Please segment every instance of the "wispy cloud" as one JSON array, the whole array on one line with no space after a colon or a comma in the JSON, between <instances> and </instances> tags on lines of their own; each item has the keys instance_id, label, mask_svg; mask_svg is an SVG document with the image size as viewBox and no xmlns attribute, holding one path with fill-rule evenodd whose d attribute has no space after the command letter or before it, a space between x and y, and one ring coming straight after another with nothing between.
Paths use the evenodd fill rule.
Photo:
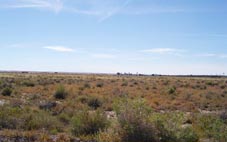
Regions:
<instances>
[{"instance_id":1,"label":"wispy cloud","mask_svg":"<svg viewBox=\"0 0 227 142\"><path fill-rule=\"evenodd\" d=\"M103 54L105 53L101 54L93 54L92 56L93 58L106 59L112 59L116 58L116 55L108 54Z\"/></svg>"},{"instance_id":2,"label":"wispy cloud","mask_svg":"<svg viewBox=\"0 0 227 142\"><path fill-rule=\"evenodd\" d=\"M149 1L147 2L143 2L139 3L134 0L76 0L72 1L66 0L5 0L4 2L0 2L0 7L3 3L7 8L28 8L43 9L55 12L56 13L63 12L61 11L69 12L77 14L85 15L94 16L98 18L99 22L101 22L113 16L118 14L127 15L142 15L147 14L178 13L204 12L208 12L211 10L208 10L200 8L196 9L188 7L181 7L174 5L168 6L165 4L160 3L158 4L154 2ZM221 36L219 35L214 35L217 36Z\"/></svg>"},{"instance_id":3,"label":"wispy cloud","mask_svg":"<svg viewBox=\"0 0 227 142\"><path fill-rule=\"evenodd\" d=\"M227 54L223 54L209 53L205 53L201 54L197 54L194 56L201 57L210 57L223 58L227 58Z\"/></svg>"},{"instance_id":4,"label":"wispy cloud","mask_svg":"<svg viewBox=\"0 0 227 142\"><path fill-rule=\"evenodd\" d=\"M2 7L16 9L24 9L28 8L33 9L43 9L52 11L56 13L62 12L62 11L74 13L78 14L94 16L98 17L99 21L101 22L109 18L118 13L128 5L132 0L107 0L109 1L103 0L80 0L69 2L71 1L57 0L8 0L5 2L0 2L0 6Z\"/></svg>"},{"instance_id":5,"label":"wispy cloud","mask_svg":"<svg viewBox=\"0 0 227 142\"><path fill-rule=\"evenodd\" d=\"M78 0L73 2L75 3L72 5L66 5L64 8L65 11L72 12L78 14L86 15L91 16L96 16L99 20L99 22L101 22L115 15L120 13L129 5L132 0L85 0Z\"/></svg>"},{"instance_id":6,"label":"wispy cloud","mask_svg":"<svg viewBox=\"0 0 227 142\"><path fill-rule=\"evenodd\" d=\"M221 58L227 58L227 54L223 54L223 55L218 56Z\"/></svg>"},{"instance_id":7,"label":"wispy cloud","mask_svg":"<svg viewBox=\"0 0 227 142\"><path fill-rule=\"evenodd\" d=\"M57 13L61 11L63 8L63 4L62 0L15 0L14 2L10 2L7 4L5 4L5 7L8 8L31 8L44 9L53 11Z\"/></svg>"},{"instance_id":8,"label":"wispy cloud","mask_svg":"<svg viewBox=\"0 0 227 142\"><path fill-rule=\"evenodd\" d=\"M201 54L197 54L196 56L201 57L213 57L217 56L217 54L209 53L205 53Z\"/></svg>"},{"instance_id":9,"label":"wispy cloud","mask_svg":"<svg viewBox=\"0 0 227 142\"><path fill-rule=\"evenodd\" d=\"M129 15L140 15L155 14L170 13L178 13L191 12L188 10L183 8L167 7L156 6L158 5L154 6L151 6L147 7L149 6L143 7L128 7L127 9L123 9L121 12L121 13Z\"/></svg>"},{"instance_id":10,"label":"wispy cloud","mask_svg":"<svg viewBox=\"0 0 227 142\"><path fill-rule=\"evenodd\" d=\"M12 2L11 1L5 5L5 7L10 8L29 8L44 9L56 12L57 13L63 11L72 12L78 14L94 16L98 17L100 22L101 22L117 14L124 14L139 15L155 13L172 13L185 12L185 9L175 8L169 7L153 6L141 7L133 6L129 6L132 1L133 3L133 0L107 0L109 1L103 0L79 0L75 1L71 6L67 1L61 0L16 0Z\"/></svg>"},{"instance_id":11,"label":"wispy cloud","mask_svg":"<svg viewBox=\"0 0 227 142\"><path fill-rule=\"evenodd\" d=\"M163 54L178 53L181 51L182 51L182 50L171 48L154 48L150 49L143 50L140 52L149 53L154 53Z\"/></svg>"},{"instance_id":12,"label":"wispy cloud","mask_svg":"<svg viewBox=\"0 0 227 142\"><path fill-rule=\"evenodd\" d=\"M130 2L131 1L133 0L126 0L124 3L115 7L111 10L107 12L107 14L103 16L100 20L100 22L105 20L111 17L119 12L127 6Z\"/></svg>"},{"instance_id":13,"label":"wispy cloud","mask_svg":"<svg viewBox=\"0 0 227 142\"><path fill-rule=\"evenodd\" d=\"M172 34L169 36L174 36L172 35L177 36L193 37L199 37L214 38L227 38L227 34L221 33L180 33L178 34Z\"/></svg>"},{"instance_id":14,"label":"wispy cloud","mask_svg":"<svg viewBox=\"0 0 227 142\"><path fill-rule=\"evenodd\" d=\"M42 48L53 50L59 52L74 52L74 49L62 46L46 46Z\"/></svg>"}]
</instances>

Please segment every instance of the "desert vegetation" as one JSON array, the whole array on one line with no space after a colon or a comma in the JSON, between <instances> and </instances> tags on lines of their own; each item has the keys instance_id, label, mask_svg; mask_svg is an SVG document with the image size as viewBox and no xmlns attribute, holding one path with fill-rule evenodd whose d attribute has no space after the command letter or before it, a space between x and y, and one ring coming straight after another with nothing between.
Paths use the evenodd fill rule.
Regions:
<instances>
[{"instance_id":1,"label":"desert vegetation","mask_svg":"<svg viewBox=\"0 0 227 142\"><path fill-rule=\"evenodd\" d=\"M190 77L142 76L109 75L91 74L76 74L44 73L0 73L0 141L53 141L98 142L227 142L227 83L226 78Z\"/></svg>"}]
</instances>

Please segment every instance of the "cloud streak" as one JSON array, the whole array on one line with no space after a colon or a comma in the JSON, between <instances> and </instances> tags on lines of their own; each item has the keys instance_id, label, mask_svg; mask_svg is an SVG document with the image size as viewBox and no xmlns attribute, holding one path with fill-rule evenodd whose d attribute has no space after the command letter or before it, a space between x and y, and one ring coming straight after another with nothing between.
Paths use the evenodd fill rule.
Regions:
<instances>
[{"instance_id":1,"label":"cloud streak","mask_svg":"<svg viewBox=\"0 0 227 142\"><path fill-rule=\"evenodd\" d=\"M85 0L87 1L81 0L77 0L75 4L70 6L68 5L67 4L64 8L65 11L72 12L78 14L90 16L96 16L99 20L99 22L105 21L107 19L117 14L122 14L121 12L129 5L132 0ZM84 7L86 8L83 8Z\"/></svg>"},{"instance_id":2,"label":"cloud streak","mask_svg":"<svg viewBox=\"0 0 227 142\"><path fill-rule=\"evenodd\" d=\"M124 9L120 12L123 14L130 15L140 15L155 14L171 13L181 13L190 12L190 10L188 10L181 8L169 7L153 6L147 6L145 7L130 7L126 9Z\"/></svg>"},{"instance_id":3,"label":"cloud streak","mask_svg":"<svg viewBox=\"0 0 227 142\"><path fill-rule=\"evenodd\" d=\"M6 8L15 8L20 9L25 8L29 8L44 9L56 12L57 13L61 11L62 11L62 10L64 6L62 0L17 0L13 2L11 2L5 5Z\"/></svg>"},{"instance_id":4,"label":"cloud streak","mask_svg":"<svg viewBox=\"0 0 227 142\"><path fill-rule=\"evenodd\" d=\"M201 57L210 57L223 58L227 58L227 54L221 54L209 53L206 53L202 54L198 54L194 56Z\"/></svg>"},{"instance_id":5,"label":"cloud streak","mask_svg":"<svg viewBox=\"0 0 227 142\"><path fill-rule=\"evenodd\" d=\"M63 11L73 13L84 15L94 16L98 17L100 22L101 22L109 18L118 13L129 4L131 0L110 0L106 1L102 0L79 0L72 2L72 4L71 5L69 1L57 0L18 0L12 1L14 0L9 0L5 2L0 2L0 6L2 7L2 3L4 4L3 8L22 9L42 9L52 11L56 13L63 12Z\"/></svg>"},{"instance_id":6,"label":"cloud streak","mask_svg":"<svg viewBox=\"0 0 227 142\"><path fill-rule=\"evenodd\" d=\"M128 14L133 15L140 15L158 13L176 13L188 11L182 8L167 7L159 5L153 5L149 4L146 6L137 6L133 4L133 0L82 0L78 0L71 2L69 1L59 0L8 0L8 4L7 2L1 2L6 4L5 8L26 9L24 8L37 9L42 9L52 11L56 13L63 12L63 11L72 13L97 17L99 19L99 23L115 15L119 14L128 15Z\"/></svg>"},{"instance_id":7,"label":"cloud streak","mask_svg":"<svg viewBox=\"0 0 227 142\"><path fill-rule=\"evenodd\" d=\"M74 49L62 46L46 46L42 48L48 49L59 52L74 52Z\"/></svg>"},{"instance_id":8,"label":"cloud streak","mask_svg":"<svg viewBox=\"0 0 227 142\"><path fill-rule=\"evenodd\" d=\"M152 53L165 54L178 53L182 50L180 50L172 48L154 48L150 49L143 50L140 52L148 53Z\"/></svg>"},{"instance_id":9,"label":"cloud streak","mask_svg":"<svg viewBox=\"0 0 227 142\"><path fill-rule=\"evenodd\" d=\"M116 58L116 56L111 54L93 54L92 56L93 58L104 59L112 59Z\"/></svg>"},{"instance_id":10,"label":"cloud streak","mask_svg":"<svg viewBox=\"0 0 227 142\"><path fill-rule=\"evenodd\" d=\"M133 0L126 0L123 4L118 6L107 12L107 14L102 17L99 21L101 22L111 17L119 12L123 9L128 5L129 5L129 3Z\"/></svg>"}]
</instances>

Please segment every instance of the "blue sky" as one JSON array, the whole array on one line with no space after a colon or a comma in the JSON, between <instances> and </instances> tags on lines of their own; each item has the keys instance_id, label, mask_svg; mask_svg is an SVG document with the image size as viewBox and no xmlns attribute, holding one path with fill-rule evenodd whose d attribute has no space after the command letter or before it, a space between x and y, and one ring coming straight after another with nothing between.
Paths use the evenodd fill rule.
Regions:
<instances>
[{"instance_id":1,"label":"blue sky","mask_svg":"<svg viewBox=\"0 0 227 142\"><path fill-rule=\"evenodd\" d=\"M110 73L122 72L143 73L150 74L154 73L167 74L227 74L227 0L1 0L0 6L0 70L18 70L41 71L91 72Z\"/></svg>"}]
</instances>

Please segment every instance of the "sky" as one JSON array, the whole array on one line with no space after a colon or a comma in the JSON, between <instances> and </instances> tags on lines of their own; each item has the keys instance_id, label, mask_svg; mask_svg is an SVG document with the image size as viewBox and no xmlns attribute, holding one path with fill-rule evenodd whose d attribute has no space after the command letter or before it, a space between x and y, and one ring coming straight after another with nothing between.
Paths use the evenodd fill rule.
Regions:
<instances>
[{"instance_id":1,"label":"sky","mask_svg":"<svg viewBox=\"0 0 227 142\"><path fill-rule=\"evenodd\" d=\"M81 72L92 73L110 73L123 72L153 74L165 74L169 75L182 74L193 74L220 75L227 74L227 0L0 0L0 70L35 71Z\"/></svg>"}]
</instances>

